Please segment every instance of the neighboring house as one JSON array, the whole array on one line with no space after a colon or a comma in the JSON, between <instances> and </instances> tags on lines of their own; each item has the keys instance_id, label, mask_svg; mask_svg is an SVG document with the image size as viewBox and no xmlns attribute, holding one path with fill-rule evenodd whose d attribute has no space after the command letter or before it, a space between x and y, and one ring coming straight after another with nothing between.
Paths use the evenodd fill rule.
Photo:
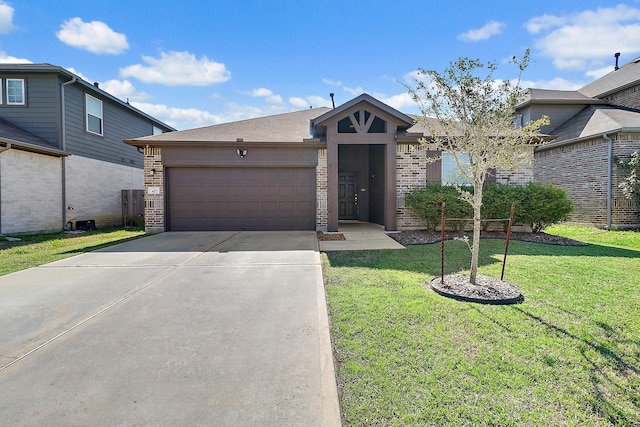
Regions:
<instances>
[{"instance_id":1,"label":"neighboring house","mask_svg":"<svg viewBox=\"0 0 640 427\"><path fill-rule=\"evenodd\" d=\"M550 117L550 124L541 131L552 135L555 139L550 143L536 148L534 162L534 180L538 182L550 182L565 188L574 205L574 210L568 219L572 222L616 229L640 227L640 210L632 205L631 201L626 199L618 187L620 176L614 161L616 158L628 160L630 154L640 149L640 57L576 91L529 89L528 99L518 107L524 122L546 115Z\"/></svg>"},{"instance_id":2,"label":"neighboring house","mask_svg":"<svg viewBox=\"0 0 640 427\"><path fill-rule=\"evenodd\" d=\"M123 139L140 137L175 130L169 126L114 97L63 68L48 64L0 64L0 234L52 231L73 227L78 220L94 220L97 226L122 224L121 189L140 189L144 188L143 167L144 159L140 150L123 143Z\"/></svg>"},{"instance_id":3,"label":"neighboring house","mask_svg":"<svg viewBox=\"0 0 640 427\"><path fill-rule=\"evenodd\" d=\"M148 232L199 230L339 230L339 221L352 220L382 224L387 231L424 227L404 203L404 195L415 188L424 186L429 182L446 183L455 177L453 160L448 157L430 164L426 158L440 154L428 152L420 142L425 130L414 118L398 111L367 94L363 94L334 109L320 108L128 140L124 142L145 150L145 219ZM497 170L494 179L503 182L526 182L533 178L531 170L514 173Z\"/></svg>"}]
</instances>

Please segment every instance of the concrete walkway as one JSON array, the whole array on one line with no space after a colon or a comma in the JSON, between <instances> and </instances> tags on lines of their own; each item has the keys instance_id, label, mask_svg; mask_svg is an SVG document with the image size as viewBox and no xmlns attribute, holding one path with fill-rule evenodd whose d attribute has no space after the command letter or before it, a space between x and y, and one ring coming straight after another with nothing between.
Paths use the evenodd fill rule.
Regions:
<instances>
[{"instance_id":1,"label":"concrete walkway","mask_svg":"<svg viewBox=\"0 0 640 427\"><path fill-rule=\"evenodd\" d=\"M340 416L320 261L315 232L202 232L159 234L13 274L0 277L0 421L2 425L90 426L139 425L239 426L340 426Z\"/></svg>"},{"instance_id":2,"label":"concrete walkway","mask_svg":"<svg viewBox=\"0 0 640 427\"><path fill-rule=\"evenodd\" d=\"M377 224L358 222L344 222L340 221L337 234L342 234L346 240L326 241L319 241L319 247L322 252L335 251L362 250L401 249L406 248L391 238L386 234L383 226Z\"/></svg>"}]
</instances>

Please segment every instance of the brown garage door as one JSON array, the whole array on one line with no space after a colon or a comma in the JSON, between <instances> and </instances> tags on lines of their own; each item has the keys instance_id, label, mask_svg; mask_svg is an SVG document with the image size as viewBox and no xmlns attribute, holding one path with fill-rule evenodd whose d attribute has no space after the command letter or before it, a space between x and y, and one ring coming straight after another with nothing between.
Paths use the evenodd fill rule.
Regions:
<instances>
[{"instance_id":1,"label":"brown garage door","mask_svg":"<svg viewBox=\"0 0 640 427\"><path fill-rule=\"evenodd\" d=\"M230 168L210 167L208 168L167 168L168 212L167 223L170 231L238 230L315 230L315 168Z\"/></svg>"}]
</instances>

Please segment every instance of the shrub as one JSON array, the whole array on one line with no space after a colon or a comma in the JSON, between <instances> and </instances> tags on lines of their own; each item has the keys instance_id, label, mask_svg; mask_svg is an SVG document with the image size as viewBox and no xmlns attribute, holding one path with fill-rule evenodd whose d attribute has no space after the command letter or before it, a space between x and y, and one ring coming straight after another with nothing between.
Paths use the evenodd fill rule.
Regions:
<instances>
[{"instance_id":1,"label":"shrub","mask_svg":"<svg viewBox=\"0 0 640 427\"><path fill-rule=\"evenodd\" d=\"M446 202L446 216L449 218L472 218L472 210L471 205L459 198L459 192L453 187L436 184L420 189L416 189L405 195L405 202L412 210L425 224L427 230L432 231L441 224L441 206L442 202ZM464 229L466 221L449 221L447 225L456 229Z\"/></svg>"},{"instance_id":2,"label":"shrub","mask_svg":"<svg viewBox=\"0 0 640 427\"><path fill-rule=\"evenodd\" d=\"M522 200L524 196L523 187L498 183L486 184L483 190L483 204L481 210L482 219L509 219L512 204L515 204L514 222L522 223ZM492 224L492 222L485 221L482 228L485 232ZM508 221L503 221L502 225L505 232L508 227Z\"/></svg>"},{"instance_id":3,"label":"shrub","mask_svg":"<svg viewBox=\"0 0 640 427\"><path fill-rule=\"evenodd\" d=\"M566 192L563 188L547 184L529 183L525 186L515 186L497 183L485 184L483 192L482 219L509 219L512 202L515 204L514 223L529 224L534 232L538 232L550 225L567 219L569 213L573 211L572 203L567 197ZM446 218L471 218L473 214L471 205L461 200L458 191L453 187L434 184L421 189L417 189L405 195L406 203L423 222L429 231L434 231L441 222L441 203L446 202ZM448 221L446 226L459 230L464 228L468 221ZM484 222L482 228L486 231L492 222ZM506 230L508 222L504 221L502 227Z\"/></svg>"},{"instance_id":4,"label":"shrub","mask_svg":"<svg viewBox=\"0 0 640 427\"><path fill-rule=\"evenodd\" d=\"M548 226L558 222L566 220L568 216L573 210L572 202L567 198L566 190L550 183L542 184L530 182L524 189L524 197L522 201L522 209L520 219L524 224L529 224L534 232L539 232Z\"/></svg>"},{"instance_id":5,"label":"shrub","mask_svg":"<svg viewBox=\"0 0 640 427\"><path fill-rule=\"evenodd\" d=\"M622 191L625 197L633 202L633 207L640 207L640 152L636 151L631 154L628 161L616 157L614 160L618 166L619 173L621 177L621 181L618 186Z\"/></svg>"}]
</instances>

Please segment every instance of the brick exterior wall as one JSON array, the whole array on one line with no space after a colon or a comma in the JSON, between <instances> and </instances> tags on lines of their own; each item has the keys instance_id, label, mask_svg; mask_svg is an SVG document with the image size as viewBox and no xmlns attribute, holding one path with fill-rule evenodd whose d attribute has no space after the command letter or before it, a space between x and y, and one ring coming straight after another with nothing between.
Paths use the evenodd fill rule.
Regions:
<instances>
[{"instance_id":1,"label":"brick exterior wall","mask_svg":"<svg viewBox=\"0 0 640 427\"><path fill-rule=\"evenodd\" d=\"M405 205L404 195L414 189L425 187L427 180L427 161L426 163L427 149L423 146L412 144L398 144L396 151L396 185L397 203L396 207L397 211L397 228L400 230L417 229L424 228L424 224L418 217L414 216L409 207Z\"/></svg>"},{"instance_id":2,"label":"brick exterior wall","mask_svg":"<svg viewBox=\"0 0 640 427\"><path fill-rule=\"evenodd\" d=\"M534 146L530 146L528 154L529 160L529 166L516 171L499 168L496 169L495 174L496 182L504 184L518 185L523 186L534 180L534 173L532 165L534 158Z\"/></svg>"},{"instance_id":3,"label":"brick exterior wall","mask_svg":"<svg viewBox=\"0 0 640 427\"><path fill-rule=\"evenodd\" d=\"M327 202L327 149L318 149L318 164L316 168L316 230L321 231L326 231L328 219Z\"/></svg>"},{"instance_id":4,"label":"brick exterior wall","mask_svg":"<svg viewBox=\"0 0 640 427\"><path fill-rule=\"evenodd\" d=\"M640 108L640 85L636 85L615 93L614 93L603 98L609 103L613 105L623 106L633 108Z\"/></svg>"},{"instance_id":5,"label":"brick exterior wall","mask_svg":"<svg viewBox=\"0 0 640 427\"><path fill-rule=\"evenodd\" d=\"M0 216L0 234L8 234L58 231L62 229L62 158L32 153L14 149L0 153Z\"/></svg>"},{"instance_id":6,"label":"brick exterior wall","mask_svg":"<svg viewBox=\"0 0 640 427\"><path fill-rule=\"evenodd\" d=\"M145 203L145 231L148 233L157 233L165 231L165 203L164 168L162 162L162 152L161 148L156 148L146 147L144 151L144 166L145 170L144 181L145 193L144 197ZM149 194L149 187L160 188L160 194ZM155 169L155 173L150 173L151 169Z\"/></svg>"},{"instance_id":7,"label":"brick exterior wall","mask_svg":"<svg viewBox=\"0 0 640 427\"><path fill-rule=\"evenodd\" d=\"M69 156L66 160L66 202L68 207L66 220L95 220L97 226L117 226L122 225L122 189L142 189L144 185L142 169L127 166L78 156Z\"/></svg>"},{"instance_id":8,"label":"brick exterior wall","mask_svg":"<svg viewBox=\"0 0 640 427\"><path fill-rule=\"evenodd\" d=\"M607 227L607 179L608 163L607 142L601 137L536 152L534 166L534 181L539 182L549 182L567 189L568 197L573 201L574 210L568 220L573 223L592 225L599 227ZM631 203L624 197L618 187L619 180L617 169L614 164L612 175L612 228L624 228L638 225L638 210L631 207ZM640 149L640 135L613 135L613 155L622 158L627 157L632 152Z\"/></svg>"}]
</instances>

